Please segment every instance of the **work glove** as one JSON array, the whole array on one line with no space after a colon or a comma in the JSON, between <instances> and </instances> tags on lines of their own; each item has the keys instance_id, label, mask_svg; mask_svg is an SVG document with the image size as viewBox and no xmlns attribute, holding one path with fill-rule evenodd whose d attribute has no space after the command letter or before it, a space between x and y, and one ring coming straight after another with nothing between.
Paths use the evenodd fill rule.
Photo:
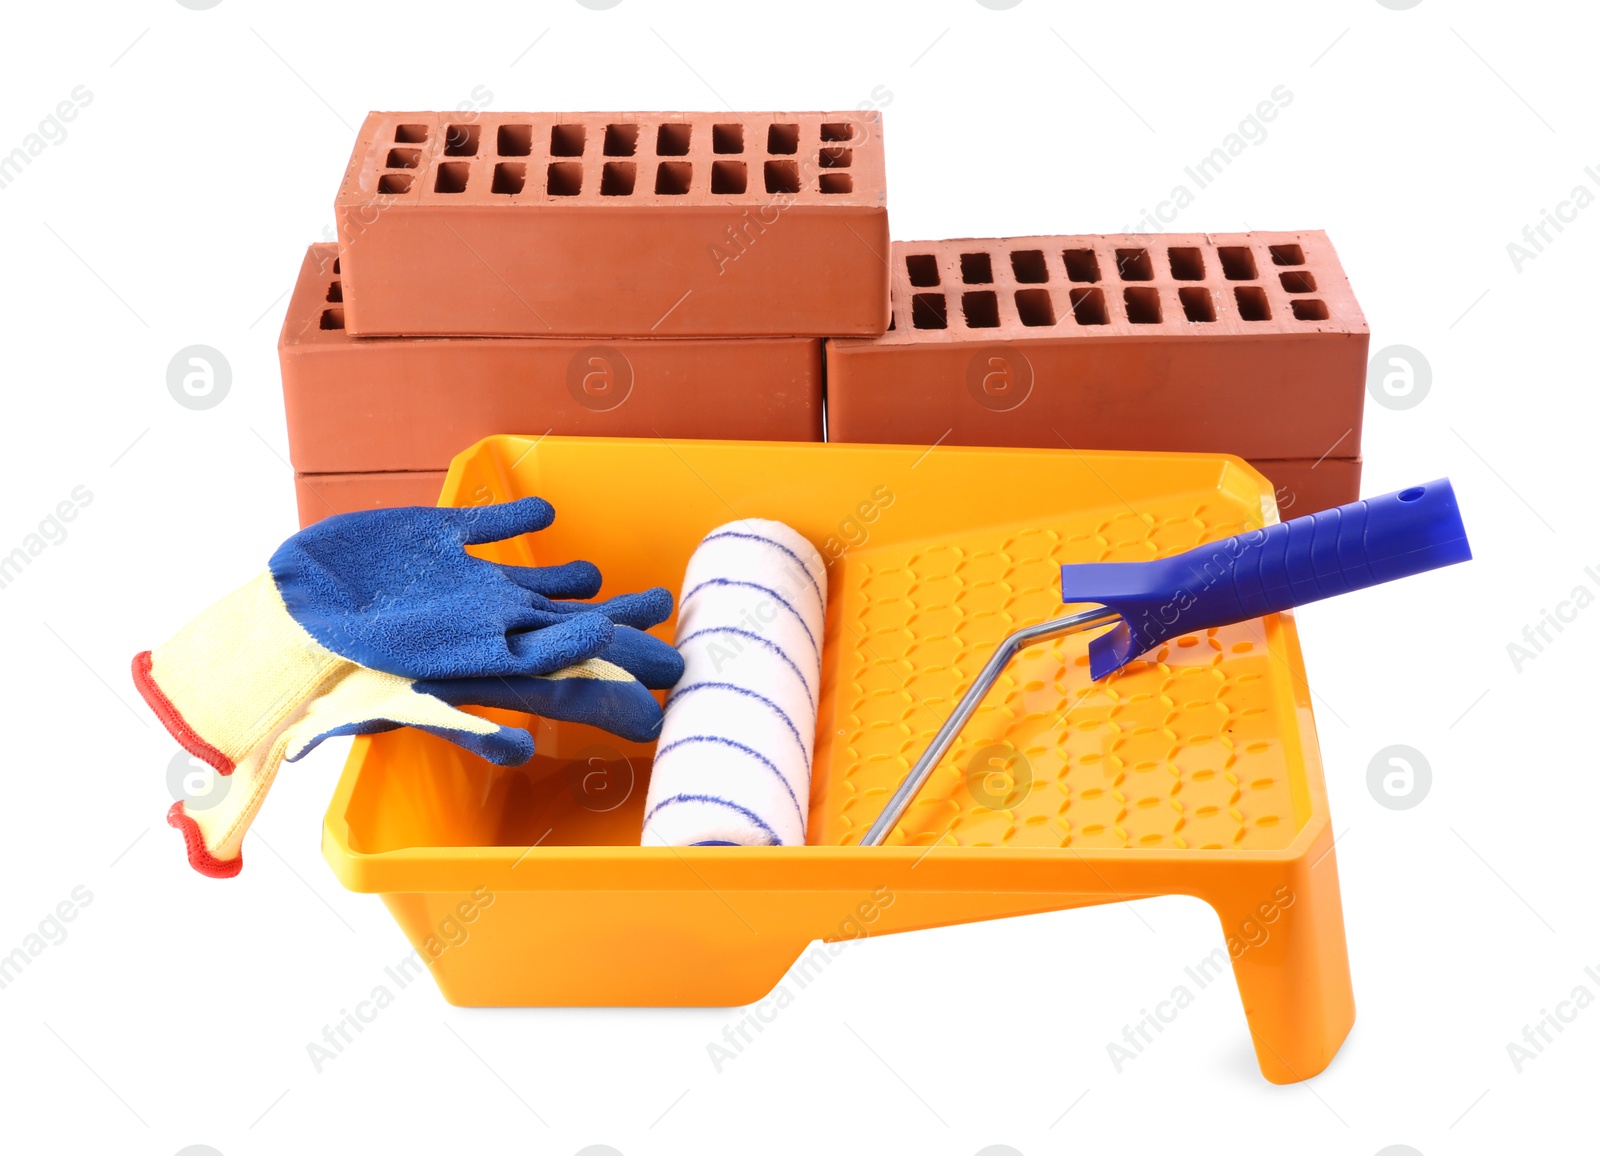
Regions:
<instances>
[{"instance_id":1,"label":"work glove","mask_svg":"<svg viewBox=\"0 0 1600 1156\"><path fill-rule=\"evenodd\" d=\"M551 567L514 567L473 558L463 548L546 528L555 516L548 502L533 499L468 509L403 508L339 515L300 531L275 552L264 574L204 612L163 647L135 656L134 679L141 694L181 746L225 776L246 769L214 813L188 815L180 801L168 821L185 832L193 865L209 875L237 874L239 843L283 759L300 757L326 737L417 725L502 765L519 765L533 755L531 735L454 709L459 705L499 705L604 727L625 737L651 738L660 724L660 709L646 687L671 686L683 669L676 651L641 631L671 615L672 596L661 588L595 603L562 601L595 596L601 584L598 570L586 561Z\"/></svg>"},{"instance_id":2,"label":"work glove","mask_svg":"<svg viewBox=\"0 0 1600 1156\"><path fill-rule=\"evenodd\" d=\"M190 865L212 877L232 877L242 868L241 843L282 763L297 761L330 736L380 733L408 725L440 736L498 765L521 765L533 757L534 743L530 733L458 710L457 706L489 706L599 727L630 741L649 742L658 736L664 715L650 689L667 689L682 676L682 660L672 648L639 631L621 625L615 629L622 640L597 656L545 675L414 681L346 662L327 684L236 765L223 792L212 792L203 809L190 810L182 800L172 804L167 821L183 834Z\"/></svg>"}]
</instances>

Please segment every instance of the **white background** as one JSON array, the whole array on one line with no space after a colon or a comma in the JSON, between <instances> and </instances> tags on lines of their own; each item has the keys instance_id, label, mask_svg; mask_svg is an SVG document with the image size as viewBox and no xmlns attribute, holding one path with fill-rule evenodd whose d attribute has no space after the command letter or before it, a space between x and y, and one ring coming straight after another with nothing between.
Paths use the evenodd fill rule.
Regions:
<instances>
[{"instance_id":1,"label":"white background","mask_svg":"<svg viewBox=\"0 0 1600 1156\"><path fill-rule=\"evenodd\" d=\"M1397 1143L1434 1154L1591 1146L1600 1005L1587 1009L1519 1074L1506 1046L1581 983L1600 998L1594 874L1597 607L1587 609L1519 672L1506 647L1580 584L1600 593L1594 481L1597 207L1586 208L1518 271L1506 248L1581 183L1598 192L1593 11L1575 4L1189 4L918 3L696 4L334 4L225 1L207 12L143 2L14 6L4 18L0 155L17 145L79 84L93 101L0 195L4 353L0 553L8 552L78 485L94 500L0 598L6 729L0 865L0 954L16 946L80 884L94 899L0 998L0 1149L168 1154L202 1142L230 1156L283 1151L741 1151L892 1150L968 1154L984 1149L1375 1153ZM1432 365L1432 392L1412 409L1367 408L1365 493L1450 475L1478 553L1473 563L1299 613L1328 773L1358 1010L1354 1031L1325 1075L1281 1088L1259 1077L1232 978L1203 992L1143 1056L1116 1072L1105 1046L1221 942L1217 918L1195 900L1157 900L874 940L849 950L737 1059L716 1073L705 1050L736 1011L457 1010L416 984L318 1075L305 1048L408 950L377 898L344 892L319 856L320 820L348 743L332 742L280 777L242 876L224 884L193 874L164 818L172 743L135 697L127 661L253 573L296 524L274 342L305 244L330 237L332 195L362 117L369 108L736 109L884 107L893 234L900 239L1110 231L1132 226L1280 84L1293 103L1171 226L1191 230L1326 228L1381 346L1411 345ZM234 381L221 406L193 413L167 393L167 361L194 342L223 351ZM1367 789L1368 761L1395 742L1425 754L1432 790L1409 810L1384 808Z\"/></svg>"}]
</instances>

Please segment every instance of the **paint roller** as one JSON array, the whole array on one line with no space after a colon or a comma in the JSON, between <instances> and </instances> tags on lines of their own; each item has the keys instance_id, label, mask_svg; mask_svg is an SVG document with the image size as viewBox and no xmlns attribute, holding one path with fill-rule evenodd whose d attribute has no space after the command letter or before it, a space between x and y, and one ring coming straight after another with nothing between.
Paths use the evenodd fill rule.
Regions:
<instances>
[{"instance_id":1,"label":"paint roller","mask_svg":"<svg viewBox=\"0 0 1600 1156\"><path fill-rule=\"evenodd\" d=\"M820 686L821 654L827 578L821 554L802 536L781 522L751 519L720 526L703 539L687 565L680 601L675 644L685 659L685 672L668 699L651 775L642 842L646 845L701 846L710 845L781 846L804 845Z\"/></svg>"}]
</instances>

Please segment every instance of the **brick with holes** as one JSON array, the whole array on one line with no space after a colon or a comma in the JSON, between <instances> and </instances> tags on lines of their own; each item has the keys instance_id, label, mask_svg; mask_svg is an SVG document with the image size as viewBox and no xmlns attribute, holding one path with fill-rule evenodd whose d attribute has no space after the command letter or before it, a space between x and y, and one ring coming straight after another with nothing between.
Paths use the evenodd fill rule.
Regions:
<instances>
[{"instance_id":1,"label":"brick with holes","mask_svg":"<svg viewBox=\"0 0 1600 1156\"><path fill-rule=\"evenodd\" d=\"M372 113L366 119L335 202L346 284L345 325L355 335L604 336L879 335L888 326L888 234L881 118L877 112L813 113L476 113Z\"/></svg>"},{"instance_id":2,"label":"brick with holes","mask_svg":"<svg viewBox=\"0 0 1600 1156\"><path fill-rule=\"evenodd\" d=\"M822 355L820 338L756 338L355 338L344 327L352 301L342 257L335 245L313 245L305 256L280 336L279 351L292 465L299 471L315 474L445 470L456 453L487 435L514 431L598 436L820 441L822 434Z\"/></svg>"},{"instance_id":3,"label":"brick with holes","mask_svg":"<svg viewBox=\"0 0 1600 1156\"><path fill-rule=\"evenodd\" d=\"M1302 494L1296 514L1356 498L1369 330L1332 246L1323 232L1067 236L893 243L892 329L878 339L838 339L827 342L828 438L839 441L1095 448L1232 453L1249 459Z\"/></svg>"}]
</instances>

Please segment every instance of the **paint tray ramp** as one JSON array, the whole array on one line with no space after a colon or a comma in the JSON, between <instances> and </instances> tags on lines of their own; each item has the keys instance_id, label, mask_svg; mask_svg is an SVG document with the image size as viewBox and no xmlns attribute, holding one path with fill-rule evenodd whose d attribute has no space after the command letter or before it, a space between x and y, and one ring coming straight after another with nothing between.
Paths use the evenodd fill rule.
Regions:
<instances>
[{"instance_id":1,"label":"paint tray ramp","mask_svg":"<svg viewBox=\"0 0 1600 1156\"><path fill-rule=\"evenodd\" d=\"M324 854L347 888L380 894L452 1003L471 1005L741 1005L763 997L816 940L836 940L1167 894L1196 895L1217 910L1264 1075L1278 1083L1307 1078L1327 1066L1354 1018L1332 835L1308 688L1291 612L1183 636L1098 684L1089 679L1086 634L1038 644L1012 662L883 847L857 843L998 643L1017 627L1060 616L1059 568L1063 563L1154 559L1276 520L1270 485L1237 457L937 447L504 436L483 440L455 458L440 504L469 505L540 495L559 511L551 529L477 550L498 561L535 565L586 557L601 567L608 591L677 585L701 536L736 517L778 518L811 539L830 564L821 703L807 847L638 847L651 750L579 725L506 716L533 729L539 754L524 768L499 768L416 730L357 738L325 820Z\"/></svg>"}]
</instances>

